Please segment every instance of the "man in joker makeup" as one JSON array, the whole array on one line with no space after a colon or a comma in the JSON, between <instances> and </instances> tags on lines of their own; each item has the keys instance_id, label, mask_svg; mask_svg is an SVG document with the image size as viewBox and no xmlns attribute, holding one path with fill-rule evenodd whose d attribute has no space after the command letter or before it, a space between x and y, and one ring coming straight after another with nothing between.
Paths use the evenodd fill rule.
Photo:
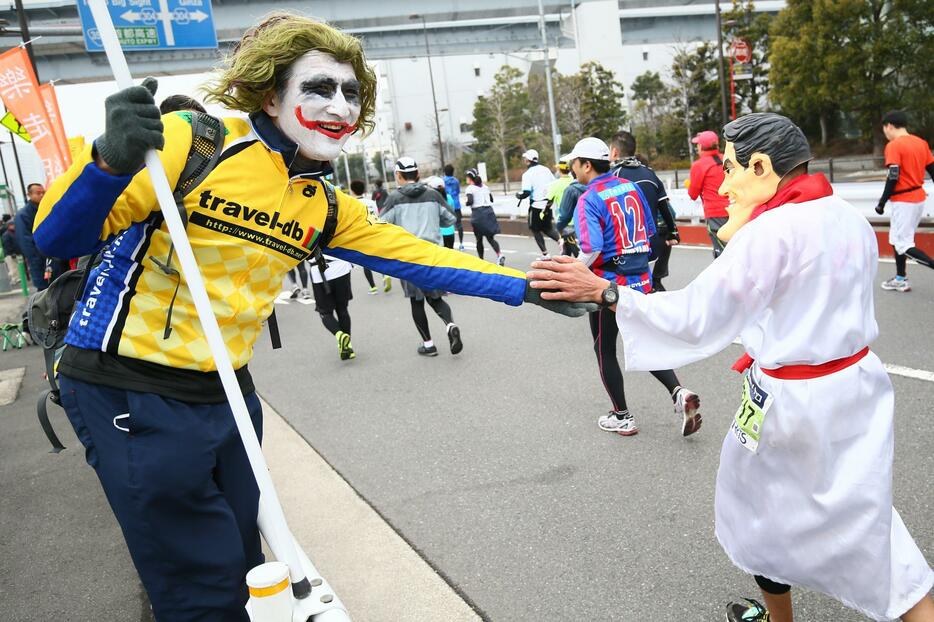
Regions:
<instances>
[{"instance_id":1,"label":"man in joker makeup","mask_svg":"<svg viewBox=\"0 0 934 622\"><path fill-rule=\"evenodd\" d=\"M627 369L644 370L683 366L721 352L738 336L748 353L733 368L746 373L742 401L723 444L716 488L716 536L734 564L756 577L766 603L729 604L727 620L792 622L791 584L826 593L876 621L898 618L911 622L934 621L934 603L928 595L934 583L934 575L892 504L893 388L880 360L867 348L879 333L873 310L873 284L878 262L877 243L871 227L855 208L837 197L823 175L807 173L810 150L802 131L784 116L758 112L738 119L725 126L724 179L719 192L730 199L729 220L718 233L729 244L719 258L683 290L646 295L621 287L617 300L607 301L608 284L575 261L534 262L532 287L560 290L542 296L551 299L601 302L614 309L624 342Z\"/></svg>"},{"instance_id":2,"label":"man in joker makeup","mask_svg":"<svg viewBox=\"0 0 934 622\"><path fill-rule=\"evenodd\" d=\"M82 256L107 245L73 314L59 368L63 404L113 508L158 620L247 621L245 573L263 560L257 526L258 492L186 284L154 259L167 257L171 243L147 172L141 169L147 149L157 148L171 185L178 181L191 146L190 114L174 113L161 117L153 101L154 79L107 98L105 131L50 188L36 218L35 237L40 249L55 256ZM349 135L373 125L376 77L365 60L359 41L317 21L288 14L275 14L247 32L208 91L208 98L250 116L223 120L225 138L221 157L206 179L186 197L187 231L258 436L263 416L247 366L263 321L270 315L284 275L318 247L328 208L326 175ZM328 254L433 289L485 297L515 305L530 301L569 315L581 315L588 309L542 301L538 291L528 288L524 274L422 241L400 228L377 221L360 201L337 191L337 226L325 249ZM169 307L174 307L169 331L164 330Z\"/></svg>"}]
</instances>

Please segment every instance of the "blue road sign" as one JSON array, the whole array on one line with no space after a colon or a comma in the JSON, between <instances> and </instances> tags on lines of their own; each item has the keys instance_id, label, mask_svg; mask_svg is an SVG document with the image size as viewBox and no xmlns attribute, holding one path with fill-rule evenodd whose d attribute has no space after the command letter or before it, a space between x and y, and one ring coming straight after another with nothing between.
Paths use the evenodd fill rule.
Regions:
<instances>
[{"instance_id":1,"label":"blue road sign","mask_svg":"<svg viewBox=\"0 0 934 622\"><path fill-rule=\"evenodd\" d=\"M107 0L107 5L123 50L210 49L217 48L217 40L213 19L211 0ZM87 0L78 0L78 7L86 47L89 52L103 51L103 46Z\"/></svg>"}]
</instances>

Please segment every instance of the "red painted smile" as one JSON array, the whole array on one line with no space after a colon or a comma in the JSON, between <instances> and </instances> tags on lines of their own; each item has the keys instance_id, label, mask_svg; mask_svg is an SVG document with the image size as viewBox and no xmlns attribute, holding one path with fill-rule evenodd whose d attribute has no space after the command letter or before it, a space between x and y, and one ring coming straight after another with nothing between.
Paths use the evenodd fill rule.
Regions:
<instances>
[{"instance_id":1,"label":"red painted smile","mask_svg":"<svg viewBox=\"0 0 934 622\"><path fill-rule=\"evenodd\" d=\"M311 130L317 131L332 139L336 140L341 138L356 131L356 125L351 125L341 122L327 122L306 120L302 114L301 107L297 106L295 109L295 114L297 119L302 126Z\"/></svg>"}]
</instances>

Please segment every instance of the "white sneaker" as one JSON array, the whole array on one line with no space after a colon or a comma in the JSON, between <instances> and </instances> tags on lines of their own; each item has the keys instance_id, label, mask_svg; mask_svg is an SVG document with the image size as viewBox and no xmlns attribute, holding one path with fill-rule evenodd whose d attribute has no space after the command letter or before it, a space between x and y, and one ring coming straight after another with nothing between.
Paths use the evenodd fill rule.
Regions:
<instances>
[{"instance_id":1,"label":"white sneaker","mask_svg":"<svg viewBox=\"0 0 934 622\"><path fill-rule=\"evenodd\" d=\"M547 253L543 253L537 257L537 261L547 261L551 260L551 256Z\"/></svg>"},{"instance_id":2,"label":"white sneaker","mask_svg":"<svg viewBox=\"0 0 934 622\"><path fill-rule=\"evenodd\" d=\"M502 268L505 264L505 256L500 254L497 258L497 264Z\"/></svg>"},{"instance_id":3,"label":"white sneaker","mask_svg":"<svg viewBox=\"0 0 934 622\"><path fill-rule=\"evenodd\" d=\"M678 387L673 395L675 413L682 415L682 436L688 436L696 432L700 429L702 422L702 417L699 412L700 403L698 395L687 389L682 387Z\"/></svg>"},{"instance_id":4,"label":"white sneaker","mask_svg":"<svg viewBox=\"0 0 934 622\"><path fill-rule=\"evenodd\" d=\"M620 414L615 411L610 411L607 415L601 416L598 420L598 425L602 431L614 432L623 436L631 436L637 434L639 430L636 425L633 416L627 411L622 411Z\"/></svg>"},{"instance_id":5,"label":"white sneaker","mask_svg":"<svg viewBox=\"0 0 934 622\"><path fill-rule=\"evenodd\" d=\"M301 291L301 289L298 285L294 285L292 289L291 294L289 297L291 299L296 299L298 298Z\"/></svg>"},{"instance_id":6,"label":"white sneaker","mask_svg":"<svg viewBox=\"0 0 934 622\"><path fill-rule=\"evenodd\" d=\"M910 282L906 279L898 279L896 276L880 284L883 290L891 291L906 292L911 291Z\"/></svg>"}]
</instances>

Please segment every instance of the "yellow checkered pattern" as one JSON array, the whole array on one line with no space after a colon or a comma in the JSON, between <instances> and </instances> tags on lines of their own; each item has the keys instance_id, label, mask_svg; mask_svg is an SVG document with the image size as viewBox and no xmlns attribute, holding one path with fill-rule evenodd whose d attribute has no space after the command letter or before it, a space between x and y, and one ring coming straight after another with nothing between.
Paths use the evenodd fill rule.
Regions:
<instances>
[{"instance_id":1,"label":"yellow checkered pattern","mask_svg":"<svg viewBox=\"0 0 934 622\"><path fill-rule=\"evenodd\" d=\"M234 369L247 364L252 357L253 345L261 329L261 321L271 313L274 299L279 292L284 274L295 265L268 253L256 250L252 245L213 238L193 237L191 242ZM154 233L141 275L133 297L118 349L119 354L171 367L213 371L216 367L185 281L180 286L173 310L171 336L163 339L167 311L175 288L176 277L162 273L149 257L153 256L163 261L168 253L169 237L167 231L161 230ZM172 266L178 268L177 257Z\"/></svg>"}]
</instances>

